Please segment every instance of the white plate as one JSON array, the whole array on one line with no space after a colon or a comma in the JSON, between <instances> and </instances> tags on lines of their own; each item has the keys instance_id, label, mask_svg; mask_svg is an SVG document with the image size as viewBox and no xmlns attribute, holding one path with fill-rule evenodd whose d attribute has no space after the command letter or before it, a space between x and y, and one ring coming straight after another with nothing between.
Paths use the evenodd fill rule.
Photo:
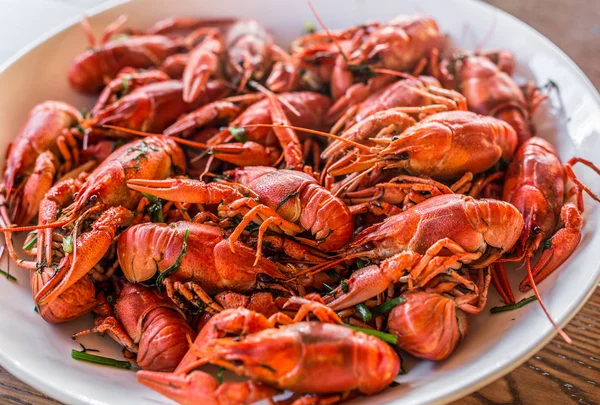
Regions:
<instances>
[{"instance_id":1,"label":"white plate","mask_svg":"<svg viewBox=\"0 0 600 405\"><path fill-rule=\"evenodd\" d=\"M550 79L559 85L561 103L555 93L551 105L546 105L535 117L539 135L553 142L564 160L576 155L600 163L600 97L589 81L567 56L543 36L513 17L482 3L463 0L434 1L341 0L331 1L316 1L317 9L330 28L339 28L361 23L368 19L387 20L400 13L424 13L434 16L458 46L471 48L482 45L490 49L507 48L515 53L520 74L543 84ZM87 318L71 324L58 326L47 324L35 313L25 271L13 270L19 279L18 286L0 278L0 362L8 371L45 393L66 403L93 404L172 403L135 382L135 373L73 361L69 351L78 346L69 339L72 333L90 326L91 320ZM366 404L392 403L403 404L447 403L476 390L509 372L530 357L555 335L538 305L531 304L518 311L492 316L486 311L474 319L470 332L449 360L438 363L411 361L409 373L397 379L401 384L376 396L357 400ZM85 36L74 20L38 41L0 69L0 150L4 151L34 105L48 99L66 100L77 106L88 105L92 101L69 90L66 78L67 69L74 56L86 48ZM264 0L179 1L147 0L122 4L114 3L96 11L90 19L96 32L122 14L128 14L132 25L146 26L161 18L172 15L253 17L263 22L284 46L301 33L305 21L315 21L304 0L286 1ZM598 228L597 206L588 199L582 242L570 260L541 285L541 293L554 319L564 326L591 294L599 278L600 233L593 231ZM102 350L102 355L120 357L120 349L108 338L88 337L82 340L87 346ZM596 190L600 190L600 180L589 171L577 169L582 180ZM491 292L489 307L499 303L498 297ZM489 38L485 44L478 43L485 38Z\"/></svg>"}]
</instances>

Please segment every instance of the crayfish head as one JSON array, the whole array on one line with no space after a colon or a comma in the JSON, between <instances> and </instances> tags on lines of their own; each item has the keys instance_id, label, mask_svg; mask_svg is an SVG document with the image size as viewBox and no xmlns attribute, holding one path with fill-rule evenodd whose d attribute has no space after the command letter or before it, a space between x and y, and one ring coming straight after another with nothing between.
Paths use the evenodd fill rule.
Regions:
<instances>
[{"instance_id":1,"label":"crayfish head","mask_svg":"<svg viewBox=\"0 0 600 405\"><path fill-rule=\"evenodd\" d=\"M430 293L423 291L411 291L403 295L406 299L404 304L396 306L390 313L388 321L389 332L394 334L398 337L397 346L418 358L439 361L449 356L466 333L468 329L468 319L465 313L456 307L455 303L452 299L436 293Z\"/></svg>"},{"instance_id":2,"label":"crayfish head","mask_svg":"<svg viewBox=\"0 0 600 405\"><path fill-rule=\"evenodd\" d=\"M518 251L518 255L531 254L537 250L542 241L552 234L558 220L558 217L550 206L548 198L542 192L539 188L524 183L513 192L508 200L522 213L524 221L524 227L519 239Z\"/></svg>"},{"instance_id":3,"label":"crayfish head","mask_svg":"<svg viewBox=\"0 0 600 405\"><path fill-rule=\"evenodd\" d=\"M444 173L440 172L440 162L444 161L452 146L453 135L451 130L442 123L434 121L421 121L420 123L409 128L399 135L392 137L392 142L378 154L387 163L386 168L404 168L410 173L416 175L422 175L440 177L444 178L449 177ZM455 173L450 173L451 178Z\"/></svg>"},{"instance_id":4,"label":"crayfish head","mask_svg":"<svg viewBox=\"0 0 600 405\"><path fill-rule=\"evenodd\" d=\"M491 263L503 254L509 251L514 247L522 232L524 225L523 217L520 213L512 204L502 201L490 199L471 200L473 210L467 210L469 217L477 230L481 232L487 246L486 253L477 263L477 267L484 267Z\"/></svg>"}]
</instances>

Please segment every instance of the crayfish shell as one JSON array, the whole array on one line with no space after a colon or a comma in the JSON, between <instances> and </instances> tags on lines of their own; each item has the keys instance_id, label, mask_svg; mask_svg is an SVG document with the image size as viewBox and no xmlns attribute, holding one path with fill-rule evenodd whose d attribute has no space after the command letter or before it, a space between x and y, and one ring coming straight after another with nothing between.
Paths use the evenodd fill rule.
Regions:
<instances>
[{"instance_id":1,"label":"crayfish shell","mask_svg":"<svg viewBox=\"0 0 600 405\"><path fill-rule=\"evenodd\" d=\"M430 293L423 291L415 291L404 294L406 301L403 305L396 306L390 313L388 321L389 332L394 334L398 337L397 346L403 350L419 358L438 361L446 358L453 352L459 342L468 330L468 320L466 314L457 308L453 299L444 296L436 293Z\"/></svg>"}]
</instances>

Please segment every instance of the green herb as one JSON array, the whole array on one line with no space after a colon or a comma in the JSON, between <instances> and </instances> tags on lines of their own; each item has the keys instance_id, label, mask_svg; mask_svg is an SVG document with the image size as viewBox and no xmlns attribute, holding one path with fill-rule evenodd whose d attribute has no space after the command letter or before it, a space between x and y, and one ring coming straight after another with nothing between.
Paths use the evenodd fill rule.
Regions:
<instances>
[{"instance_id":1,"label":"green herb","mask_svg":"<svg viewBox=\"0 0 600 405\"><path fill-rule=\"evenodd\" d=\"M518 309L538 299L535 295L523 299L520 301L514 304L502 306L498 306L491 308L490 312L493 314L498 313L509 311L513 310Z\"/></svg>"},{"instance_id":2,"label":"green herb","mask_svg":"<svg viewBox=\"0 0 600 405\"><path fill-rule=\"evenodd\" d=\"M307 34L312 34L316 32L316 30L314 24L311 22L305 22L304 27L304 33Z\"/></svg>"},{"instance_id":3,"label":"green herb","mask_svg":"<svg viewBox=\"0 0 600 405\"><path fill-rule=\"evenodd\" d=\"M385 302L371 309L371 313L375 316L379 316L384 314L392 310L393 308L406 302L406 300L404 297L400 296L400 297L395 298Z\"/></svg>"},{"instance_id":4,"label":"green herb","mask_svg":"<svg viewBox=\"0 0 600 405\"><path fill-rule=\"evenodd\" d=\"M342 280L340 284L340 286L343 292L346 293L348 292L348 285L346 281L344 280Z\"/></svg>"},{"instance_id":5,"label":"green herb","mask_svg":"<svg viewBox=\"0 0 600 405\"><path fill-rule=\"evenodd\" d=\"M364 333L368 335L374 336L378 338L387 343L395 345L397 342L398 337L396 335L379 331L366 328L362 328L347 324L341 324L352 329L356 331Z\"/></svg>"},{"instance_id":6,"label":"green herb","mask_svg":"<svg viewBox=\"0 0 600 405\"><path fill-rule=\"evenodd\" d=\"M72 253L73 251L74 246L73 245L73 239L72 235L67 235L69 236L64 237L62 244L63 250L66 253Z\"/></svg>"},{"instance_id":7,"label":"green herb","mask_svg":"<svg viewBox=\"0 0 600 405\"><path fill-rule=\"evenodd\" d=\"M398 375L403 375L407 374L406 370L404 368L404 364L401 364L401 367Z\"/></svg>"},{"instance_id":8,"label":"green herb","mask_svg":"<svg viewBox=\"0 0 600 405\"><path fill-rule=\"evenodd\" d=\"M28 243L23 246L23 249L26 251L30 250L35 245L36 245L38 239L37 232L38 231L34 231L30 233L34 235L33 237Z\"/></svg>"},{"instance_id":9,"label":"green herb","mask_svg":"<svg viewBox=\"0 0 600 405\"><path fill-rule=\"evenodd\" d=\"M180 265L181 261L187 250L187 242L189 234L189 230L185 230L184 239L181 251L176 260L172 265L159 274L156 280L156 286L160 288L164 279L170 276L173 272L177 271Z\"/></svg>"},{"instance_id":10,"label":"green herb","mask_svg":"<svg viewBox=\"0 0 600 405\"><path fill-rule=\"evenodd\" d=\"M276 211L278 211L289 199L294 197L298 195L298 192L294 192L289 194L280 201L275 210Z\"/></svg>"},{"instance_id":11,"label":"green herb","mask_svg":"<svg viewBox=\"0 0 600 405\"><path fill-rule=\"evenodd\" d=\"M275 248L274 244L268 241L263 241L262 243L263 247L266 247L268 249L275 250Z\"/></svg>"},{"instance_id":12,"label":"green herb","mask_svg":"<svg viewBox=\"0 0 600 405\"><path fill-rule=\"evenodd\" d=\"M337 280L341 279L341 276L336 271L332 269L329 269L325 271L325 272L329 278L334 279L332 280Z\"/></svg>"},{"instance_id":13,"label":"green herb","mask_svg":"<svg viewBox=\"0 0 600 405\"><path fill-rule=\"evenodd\" d=\"M151 203L146 208L151 217L152 222L157 222L162 223L166 221L164 221L162 200L156 197L146 193L142 192L142 195L146 197Z\"/></svg>"},{"instance_id":14,"label":"green herb","mask_svg":"<svg viewBox=\"0 0 600 405\"><path fill-rule=\"evenodd\" d=\"M546 249L550 249L552 247L552 243L551 239L547 239L544 243L543 249L544 247L545 251Z\"/></svg>"},{"instance_id":15,"label":"green herb","mask_svg":"<svg viewBox=\"0 0 600 405\"><path fill-rule=\"evenodd\" d=\"M132 76L130 75L125 75L121 80L122 90L123 94L126 94L129 90L129 80L131 80Z\"/></svg>"},{"instance_id":16,"label":"green herb","mask_svg":"<svg viewBox=\"0 0 600 405\"><path fill-rule=\"evenodd\" d=\"M245 143L247 140L246 132L245 128L233 126L229 126L228 129L229 133L239 142Z\"/></svg>"},{"instance_id":17,"label":"green herb","mask_svg":"<svg viewBox=\"0 0 600 405\"><path fill-rule=\"evenodd\" d=\"M3 270L0 269L0 274L4 276L9 280L14 281L12 282L17 282L17 278L13 276L7 272Z\"/></svg>"},{"instance_id":18,"label":"green herb","mask_svg":"<svg viewBox=\"0 0 600 405\"><path fill-rule=\"evenodd\" d=\"M219 367L219 369L217 373L217 377L218 385L221 385L223 381L223 376L225 369L224 367Z\"/></svg>"},{"instance_id":19,"label":"green herb","mask_svg":"<svg viewBox=\"0 0 600 405\"><path fill-rule=\"evenodd\" d=\"M359 304L355 305L355 307L363 322L369 322L372 318L372 313L363 302Z\"/></svg>"},{"instance_id":20,"label":"green herb","mask_svg":"<svg viewBox=\"0 0 600 405\"><path fill-rule=\"evenodd\" d=\"M83 128L80 124L76 124L74 127L82 134L85 134L85 130Z\"/></svg>"},{"instance_id":21,"label":"green herb","mask_svg":"<svg viewBox=\"0 0 600 405\"><path fill-rule=\"evenodd\" d=\"M357 259L355 263L358 270L366 266L371 263L367 260L365 260Z\"/></svg>"},{"instance_id":22,"label":"green herb","mask_svg":"<svg viewBox=\"0 0 600 405\"><path fill-rule=\"evenodd\" d=\"M34 311L37 313L39 313L37 306L34 306Z\"/></svg>"},{"instance_id":23,"label":"green herb","mask_svg":"<svg viewBox=\"0 0 600 405\"><path fill-rule=\"evenodd\" d=\"M131 369L132 365L127 361L122 361L110 358L89 354L88 353L75 350L72 350L71 354L73 359L112 367L116 368L125 369Z\"/></svg>"},{"instance_id":24,"label":"green herb","mask_svg":"<svg viewBox=\"0 0 600 405\"><path fill-rule=\"evenodd\" d=\"M333 291L334 289L335 288L325 283L322 283L323 287L324 288L329 292Z\"/></svg>"},{"instance_id":25,"label":"green herb","mask_svg":"<svg viewBox=\"0 0 600 405\"><path fill-rule=\"evenodd\" d=\"M127 153L135 152L135 151L139 152L133 159L136 163L132 166L128 166L125 168L134 168L138 171L142 158L148 159L147 156L148 152L153 151L160 151L160 149L156 147L151 145L147 141L141 140L138 147L132 147L128 148Z\"/></svg>"},{"instance_id":26,"label":"green herb","mask_svg":"<svg viewBox=\"0 0 600 405\"><path fill-rule=\"evenodd\" d=\"M129 36L129 35L125 33L120 33L122 34L119 34L112 36L110 40L113 41L122 41L128 38Z\"/></svg>"}]
</instances>

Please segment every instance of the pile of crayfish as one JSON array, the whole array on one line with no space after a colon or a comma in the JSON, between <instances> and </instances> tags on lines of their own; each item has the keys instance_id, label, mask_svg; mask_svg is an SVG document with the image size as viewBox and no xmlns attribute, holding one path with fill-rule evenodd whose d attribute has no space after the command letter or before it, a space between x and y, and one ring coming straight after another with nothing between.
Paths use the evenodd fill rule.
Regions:
<instances>
[{"instance_id":1,"label":"pile of crayfish","mask_svg":"<svg viewBox=\"0 0 600 405\"><path fill-rule=\"evenodd\" d=\"M387 22L373 22L337 31L307 32L285 49L277 46L268 30L255 20L168 18L146 29L128 27L125 17L118 18L97 40L87 20L81 23L91 47L75 58L67 74L73 89L98 96L95 106L84 112L62 101L47 101L34 107L8 151L0 193L0 230L5 236L4 253L29 274L35 308L46 322L64 323L93 313L94 327L74 335L107 334L121 344L127 360L141 369L137 374L139 382L183 404L248 404L292 391L285 404L329 404L360 395L376 394L390 385L403 367L399 351L435 362L449 357L468 331L470 319L483 311L492 285L507 306L517 304L505 268L507 262L523 262L520 292L532 290L545 311L536 286L570 257L582 239L584 192L598 202L599 198L578 179L572 167L579 162L600 173L593 163L576 157L563 164L551 143L535 135L531 115L548 100L551 89L513 80L515 62L510 51L450 50L435 20L424 16L399 16ZM245 382L225 382L200 368L208 363L248 378ZM11 235L26 232L22 249Z\"/></svg>"}]
</instances>

